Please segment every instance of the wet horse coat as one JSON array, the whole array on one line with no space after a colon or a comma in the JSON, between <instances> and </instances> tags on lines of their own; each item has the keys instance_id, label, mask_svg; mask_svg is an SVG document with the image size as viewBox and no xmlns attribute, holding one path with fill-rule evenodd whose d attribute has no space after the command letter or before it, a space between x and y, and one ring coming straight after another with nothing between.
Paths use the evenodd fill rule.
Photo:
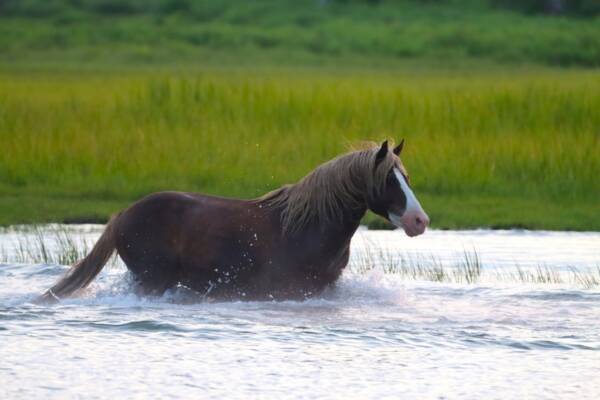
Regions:
<instances>
[{"instance_id":1,"label":"wet horse coat","mask_svg":"<svg viewBox=\"0 0 600 400\"><path fill-rule=\"evenodd\" d=\"M115 249L133 275L143 293L159 294L176 285L183 285L205 296L220 299L297 299L315 295L337 280L348 263L351 239L367 209L402 225L409 236L422 233L429 222L408 185L408 176L398 157L402 144L391 152L385 142L380 146L343 155L320 166L295 185L287 185L258 199L240 200L183 192L162 192L147 196L112 218L91 253L71 268L65 276L43 295L43 299L50 300L69 296L87 286L100 271Z\"/></svg>"},{"instance_id":2,"label":"wet horse coat","mask_svg":"<svg viewBox=\"0 0 600 400\"><path fill-rule=\"evenodd\" d=\"M348 215L344 224L323 228L317 223L310 224L300 232L285 236L281 235L281 209L267 207L263 202L233 200L196 194L168 192L151 195L123 213L116 228L116 248L123 261L147 290L158 293L179 283L194 290L213 297L280 298L301 298L318 292L338 278L348 261L350 239L360 223L360 214Z\"/></svg>"}]
</instances>

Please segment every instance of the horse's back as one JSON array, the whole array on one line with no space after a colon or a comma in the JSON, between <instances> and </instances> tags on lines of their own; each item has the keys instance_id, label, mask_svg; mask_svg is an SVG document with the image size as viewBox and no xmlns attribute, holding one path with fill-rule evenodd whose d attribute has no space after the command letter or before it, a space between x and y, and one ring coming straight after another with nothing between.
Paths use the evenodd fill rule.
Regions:
<instances>
[{"instance_id":1,"label":"horse's back","mask_svg":"<svg viewBox=\"0 0 600 400\"><path fill-rule=\"evenodd\" d=\"M197 282L202 286L215 277L214 269L240 265L244 263L243 257L252 259L252 239L263 231L264 218L258 217L257 208L252 202L183 192L160 192L148 196L135 203L121 214L117 230L117 251L127 266L142 283L153 291L159 292L180 282Z\"/></svg>"},{"instance_id":2,"label":"horse's back","mask_svg":"<svg viewBox=\"0 0 600 400\"><path fill-rule=\"evenodd\" d=\"M223 198L193 193L181 192L159 192L147 196L133 204L120 215L119 230L123 235L133 234L136 236L143 233L159 233L173 240L180 236L183 230L194 224L204 224L221 221L225 222L233 214L239 214L244 205L248 201Z\"/></svg>"}]
</instances>

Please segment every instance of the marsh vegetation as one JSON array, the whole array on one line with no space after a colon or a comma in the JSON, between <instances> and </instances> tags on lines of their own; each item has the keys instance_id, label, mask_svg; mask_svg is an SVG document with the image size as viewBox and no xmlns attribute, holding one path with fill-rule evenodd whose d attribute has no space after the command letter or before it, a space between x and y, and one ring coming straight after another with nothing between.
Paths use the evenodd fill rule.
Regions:
<instances>
[{"instance_id":1,"label":"marsh vegetation","mask_svg":"<svg viewBox=\"0 0 600 400\"><path fill-rule=\"evenodd\" d=\"M385 247L373 240L368 240L353 247L353 257L348 267L349 273L363 275L373 273L391 274L400 279L410 281L426 281L475 285L494 284L530 284L567 285L584 289L594 289L600 287L600 264L594 268L582 268L576 264L559 268L541 262L534 267L520 265L516 262L512 265L506 265L501 268L486 266L476 248L463 249L461 258L453 262L444 261L433 252L429 254L415 254L410 252L394 250ZM86 256L94 244L94 238L60 225L20 226L1 230L5 237L0 244L0 264L40 264L69 266ZM115 255L108 264L114 266L123 264Z\"/></svg>"},{"instance_id":2,"label":"marsh vegetation","mask_svg":"<svg viewBox=\"0 0 600 400\"><path fill-rule=\"evenodd\" d=\"M592 67L600 65L598 12L586 2L567 2L560 16L548 14L531 2L491 1L283 1L91 0L15 1L0 1L0 225L49 222L105 222L110 215L146 194L160 190L180 190L249 198L296 180L321 163L344 151L356 141L407 138L407 150L403 156L419 197L438 228L501 227L588 230L600 229L599 184L600 73ZM385 225L370 216L365 222L378 228Z\"/></svg>"},{"instance_id":3,"label":"marsh vegetation","mask_svg":"<svg viewBox=\"0 0 600 400\"><path fill-rule=\"evenodd\" d=\"M42 62L132 63L151 64L191 62L214 63L225 61L251 66L257 63L319 63L341 59L375 65L383 61L401 59L434 60L448 65L461 64L470 59L502 63L532 63L557 66L600 66L600 25L598 19L599 6L592 0L566 0L562 1L464 0L425 1L411 0L229 0L225 1L197 0L85 0L81 1L61 0L3 0L0 4L0 48L5 59L11 62L35 61ZM561 14L544 13L544 3L564 3Z\"/></svg>"},{"instance_id":4,"label":"marsh vegetation","mask_svg":"<svg viewBox=\"0 0 600 400\"><path fill-rule=\"evenodd\" d=\"M63 221L105 221L108 216L143 195L157 190L178 190L250 198L302 177L317 165L347 150L350 145L364 139L406 138L407 149L403 157L414 186L435 227L510 226L553 229L600 229L599 213L597 173L600 168L598 129L600 122L600 74L592 71L545 71L448 73L391 71L371 75L368 71L274 70L251 72L232 69L228 71L204 70L178 73L126 71L80 72L1 71L0 76L0 209L0 224Z\"/></svg>"}]
</instances>

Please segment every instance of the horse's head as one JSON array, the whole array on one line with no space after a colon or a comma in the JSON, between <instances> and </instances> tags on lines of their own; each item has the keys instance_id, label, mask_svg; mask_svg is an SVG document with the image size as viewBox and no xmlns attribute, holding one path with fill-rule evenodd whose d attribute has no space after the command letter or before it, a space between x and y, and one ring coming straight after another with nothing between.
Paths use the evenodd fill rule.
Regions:
<instances>
[{"instance_id":1,"label":"horse's head","mask_svg":"<svg viewBox=\"0 0 600 400\"><path fill-rule=\"evenodd\" d=\"M398 146L389 152L387 141L383 142L375 154L374 173L384 182L369 197L367 203L370 210L392 222L395 226L402 227L407 235L411 237L424 233L429 223L429 218L422 208L419 202L411 189L408 174L399 157L403 147L404 141L403 139Z\"/></svg>"}]
</instances>

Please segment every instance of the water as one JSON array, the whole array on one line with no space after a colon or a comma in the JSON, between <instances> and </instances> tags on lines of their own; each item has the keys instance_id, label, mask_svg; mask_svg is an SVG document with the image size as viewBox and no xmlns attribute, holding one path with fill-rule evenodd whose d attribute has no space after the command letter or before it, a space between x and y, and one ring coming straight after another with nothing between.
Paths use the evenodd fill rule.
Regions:
<instances>
[{"instance_id":1,"label":"water","mask_svg":"<svg viewBox=\"0 0 600 400\"><path fill-rule=\"evenodd\" d=\"M600 263L600 233L576 233L505 231L430 231L424 236L410 240L400 232L360 231L353 243L352 265L336 288L315 299L299 302L237 302L229 303L193 302L183 288L157 298L139 298L131 294L129 278L121 264L105 269L83 298L66 300L55 306L34 305L30 301L66 270L61 265L10 264L0 265L0 399L45 398L310 398L501 398L596 399L600 393L600 288L585 288L575 282L536 284L492 279L495 271L510 267L535 268L541 266L567 274L571 267L593 272ZM448 268L462 261L465 251L476 250L489 278L475 284L413 281L398 273L387 273L379 258L370 269L364 269L365 244L413 260L434 258ZM35 233L1 231L0 245L5 257L17 257ZM69 227L81 245L98 237L99 226ZM57 251L50 238L47 252Z\"/></svg>"}]
</instances>

